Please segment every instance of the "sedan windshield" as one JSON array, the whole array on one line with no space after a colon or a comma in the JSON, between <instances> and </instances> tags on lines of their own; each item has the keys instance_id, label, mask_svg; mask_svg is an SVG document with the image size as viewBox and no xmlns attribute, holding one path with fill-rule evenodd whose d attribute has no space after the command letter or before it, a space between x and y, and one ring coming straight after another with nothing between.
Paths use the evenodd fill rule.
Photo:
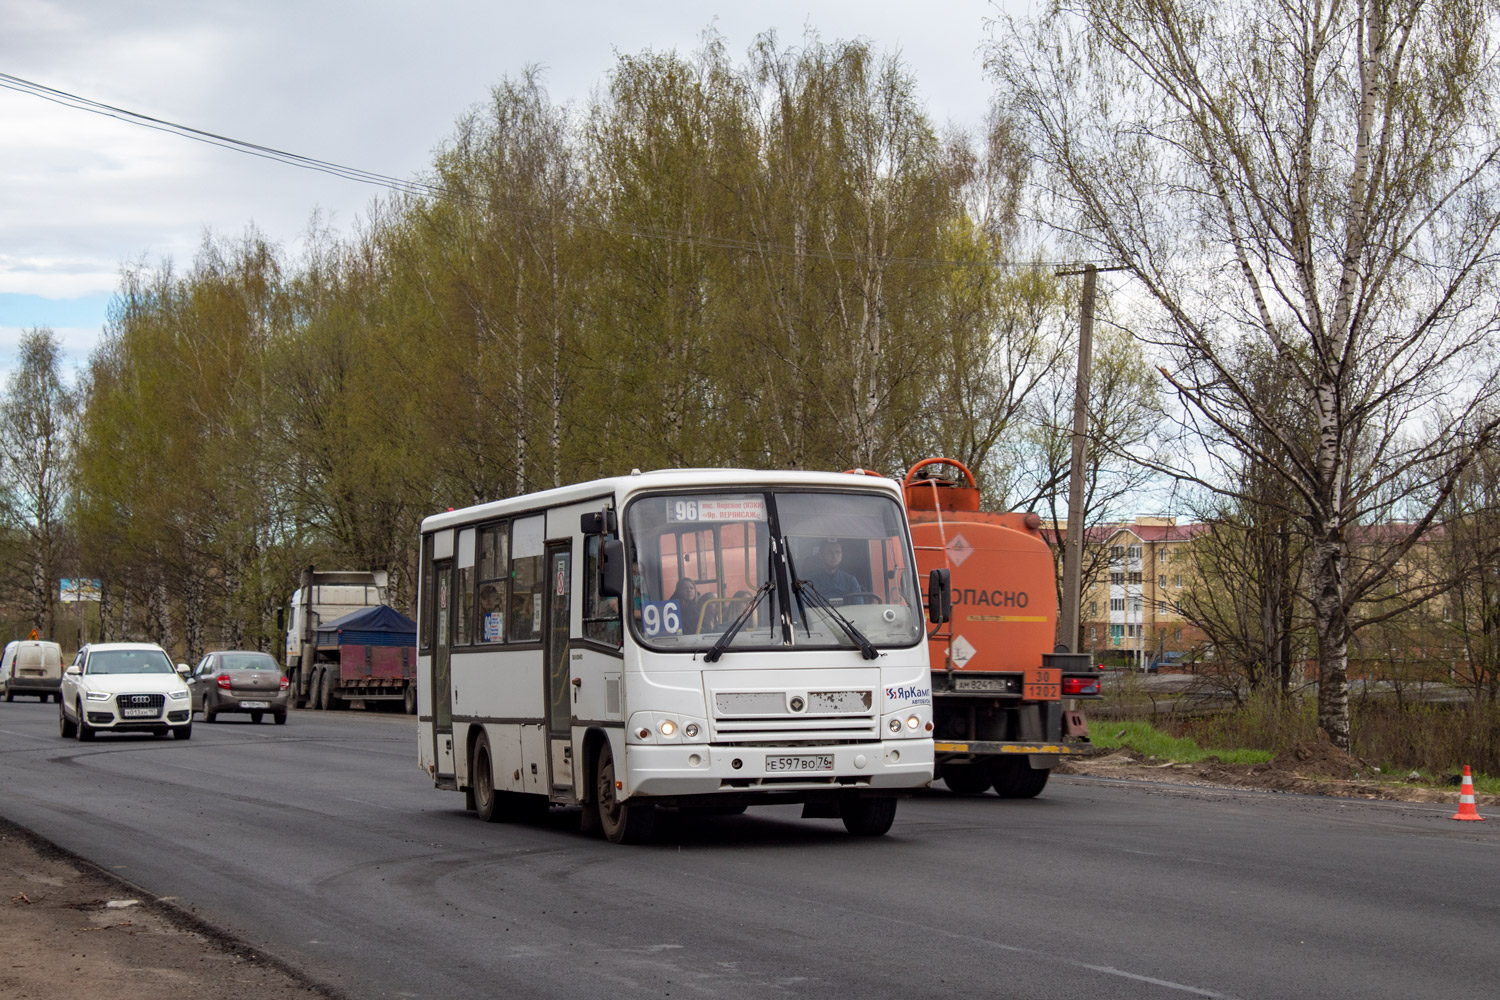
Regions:
<instances>
[{"instance_id":1,"label":"sedan windshield","mask_svg":"<svg viewBox=\"0 0 1500 1000\"><path fill-rule=\"evenodd\" d=\"M773 491L762 493L707 493L655 495L632 501L626 512L630 620L633 631L645 645L664 650L712 651L710 663L737 649L793 646L871 650L872 646L908 646L919 640L922 620L903 513L893 497L879 492Z\"/></svg>"},{"instance_id":2,"label":"sedan windshield","mask_svg":"<svg viewBox=\"0 0 1500 1000\"><path fill-rule=\"evenodd\" d=\"M175 672L174 666L162 650L108 650L94 652L89 655L85 672L89 674L170 674Z\"/></svg>"}]
</instances>

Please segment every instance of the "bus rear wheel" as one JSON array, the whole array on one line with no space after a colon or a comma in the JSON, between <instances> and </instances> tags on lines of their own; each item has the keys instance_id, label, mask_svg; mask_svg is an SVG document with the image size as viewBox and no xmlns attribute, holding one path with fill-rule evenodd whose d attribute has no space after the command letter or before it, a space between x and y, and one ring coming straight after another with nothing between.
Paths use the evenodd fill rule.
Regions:
<instances>
[{"instance_id":1,"label":"bus rear wheel","mask_svg":"<svg viewBox=\"0 0 1500 1000\"><path fill-rule=\"evenodd\" d=\"M499 822L505 818L499 805L499 796L494 785L492 759L487 737L481 733L476 741L471 754L469 774L473 806L480 819L486 822Z\"/></svg>"},{"instance_id":2,"label":"bus rear wheel","mask_svg":"<svg viewBox=\"0 0 1500 1000\"><path fill-rule=\"evenodd\" d=\"M893 824L897 803L894 797L880 798L846 798L839 802L840 817L847 831L852 835L873 837L885 835Z\"/></svg>"},{"instance_id":3,"label":"bus rear wheel","mask_svg":"<svg viewBox=\"0 0 1500 1000\"><path fill-rule=\"evenodd\" d=\"M1050 775L1050 769L1033 769L1026 760L1001 761L994 772L994 789L1003 798L1034 798L1044 789Z\"/></svg>"},{"instance_id":4,"label":"bus rear wheel","mask_svg":"<svg viewBox=\"0 0 1500 1000\"><path fill-rule=\"evenodd\" d=\"M600 749L596 772L597 778L596 801L600 826L609 842L620 844L637 844L649 842L654 831L656 812L654 805L619 801L616 796L616 772L611 748L607 742Z\"/></svg>"}]
</instances>

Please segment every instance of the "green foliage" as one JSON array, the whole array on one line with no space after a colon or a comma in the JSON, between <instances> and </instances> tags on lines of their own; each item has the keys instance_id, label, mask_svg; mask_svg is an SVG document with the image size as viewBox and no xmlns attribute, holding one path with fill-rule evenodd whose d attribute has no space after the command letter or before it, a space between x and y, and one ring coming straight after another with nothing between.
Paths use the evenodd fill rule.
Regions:
<instances>
[{"instance_id":1,"label":"green foliage","mask_svg":"<svg viewBox=\"0 0 1500 1000\"><path fill-rule=\"evenodd\" d=\"M1174 737L1146 722L1124 722L1106 720L1095 722L1091 729L1091 739L1096 746L1108 750L1126 747L1148 757L1154 757L1163 762L1171 761L1188 763L1214 759L1233 764L1267 763L1274 756L1270 751L1247 749L1204 749L1192 738Z\"/></svg>"},{"instance_id":2,"label":"green foliage","mask_svg":"<svg viewBox=\"0 0 1500 1000\"><path fill-rule=\"evenodd\" d=\"M125 274L110 327L85 379L74 518L86 573L106 579L106 629L180 646L189 656L206 644L272 644L274 611L304 566L389 569L394 602L410 611L418 522L432 512L639 468L694 466L899 470L927 454L963 455L995 498L1042 497L1060 484L1050 472L1016 492L1014 468L1036 459L1034 394L1061 398L1070 296L1032 256L1012 261L1028 154L1016 129L998 118L981 148L968 135L938 135L900 61L861 42L824 43L810 32L796 47L765 34L738 65L711 31L698 52L622 54L589 108L553 104L534 69L500 83L438 149L428 178L439 195L378 202L357 232L344 239L315 225L295 261L257 237L207 239L188 271L133 269Z\"/></svg>"}]
</instances>

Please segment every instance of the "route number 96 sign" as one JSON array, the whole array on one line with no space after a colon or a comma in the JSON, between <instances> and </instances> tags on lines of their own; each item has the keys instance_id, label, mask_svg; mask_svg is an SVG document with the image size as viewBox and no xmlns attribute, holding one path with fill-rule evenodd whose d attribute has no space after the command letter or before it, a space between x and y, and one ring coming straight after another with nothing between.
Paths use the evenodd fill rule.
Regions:
<instances>
[{"instance_id":1,"label":"route number 96 sign","mask_svg":"<svg viewBox=\"0 0 1500 1000\"><path fill-rule=\"evenodd\" d=\"M664 635L679 635L682 631L681 612L678 602L671 600L658 602L648 602L643 605L641 625L642 630L647 637L654 637Z\"/></svg>"}]
</instances>

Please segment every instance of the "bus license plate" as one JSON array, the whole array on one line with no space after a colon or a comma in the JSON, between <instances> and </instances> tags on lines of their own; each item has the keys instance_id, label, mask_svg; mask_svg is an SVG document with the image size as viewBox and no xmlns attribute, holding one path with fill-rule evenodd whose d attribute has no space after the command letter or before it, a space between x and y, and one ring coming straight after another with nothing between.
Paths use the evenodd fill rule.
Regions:
<instances>
[{"instance_id":1,"label":"bus license plate","mask_svg":"<svg viewBox=\"0 0 1500 1000\"><path fill-rule=\"evenodd\" d=\"M773 773L833 771L834 767L834 755L821 755L773 756L766 757L766 770Z\"/></svg>"},{"instance_id":2,"label":"bus license plate","mask_svg":"<svg viewBox=\"0 0 1500 1000\"><path fill-rule=\"evenodd\" d=\"M122 709L122 717L129 718L136 718L155 717L159 714L159 710L153 707L147 707L143 708L126 708Z\"/></svg>"},{"instance_id":3,"label":"bus license plate","mask_svg":"<svg viewBox=\"0 0 1500 1000\"><path fill-rule=\"evenodd\" d=\"M265 709L269 708L269 703L262 701L243 701L239 706L243 709Z\"/></svg>"}]
</instances>

